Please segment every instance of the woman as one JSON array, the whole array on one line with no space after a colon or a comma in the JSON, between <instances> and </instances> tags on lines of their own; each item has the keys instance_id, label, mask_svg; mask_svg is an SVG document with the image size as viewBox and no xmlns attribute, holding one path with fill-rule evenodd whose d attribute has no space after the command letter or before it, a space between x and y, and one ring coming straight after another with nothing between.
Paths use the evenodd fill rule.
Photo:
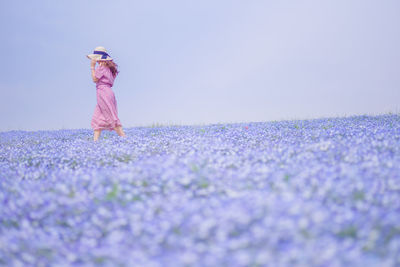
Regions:
<instances>
[{"instance_id":1,"label":"woman","mask_svg":"<svg viewBox=\"0 0 400 267\"><path fill-rule=\"evenodd\" d=\"M96 47L93 53L87 56L91 61L91 73L93 81L96 83L97 104L95 108L91 124L94 131L94 141L97 141L100 135L102 130L115 130L119 136L125 137L125 134L123 130L118 116L116 99L114 93L111 88L118 73L117 66L112 59L107 53L104 47ZM100 65L95 69L96 62Z\"/></svg>"}]
</instances>

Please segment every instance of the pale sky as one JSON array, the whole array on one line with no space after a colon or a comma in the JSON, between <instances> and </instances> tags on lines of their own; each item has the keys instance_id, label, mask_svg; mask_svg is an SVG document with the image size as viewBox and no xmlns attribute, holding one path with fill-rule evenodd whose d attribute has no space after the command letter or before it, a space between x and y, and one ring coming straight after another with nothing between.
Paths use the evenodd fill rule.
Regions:
<instances>
[{"instance_id":1,"label":"pale sky","mask_svg":"<svg viewBox=\"0 0 400 267\"><path fill-rule=\"evenodd\" d=\"M85 57L98 46L104 46L119 66L120 73L115 81L113 89L117 99L119 116L123 127L148 126L155 123L184 125L218 123L266 121L288 119L302 119L365 114L400 113L400 1L343 0L271 1L207 0L197 1L183 0L155 1L16 1L0 2L0 25L2 58L0 82L0 131L17 130L89 129L96 101L96 89L90 74L90 61Z\"/></svg>"}]
</instances>

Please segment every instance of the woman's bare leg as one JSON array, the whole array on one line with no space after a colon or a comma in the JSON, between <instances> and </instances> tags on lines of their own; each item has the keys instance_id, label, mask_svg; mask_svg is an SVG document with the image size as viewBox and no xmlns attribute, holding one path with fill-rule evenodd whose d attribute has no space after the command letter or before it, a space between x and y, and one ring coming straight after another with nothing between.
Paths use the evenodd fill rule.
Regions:
<instances>
[{"instance_id":1,"label":"woman's bare leg","mask_svg":"<svg viewBox=\"0 0 400 267\"><path fill-rule=\"evenodd\" d=\"M97 141L101 133L101 130L94 130L94 141Z\"/></svg>"},{"instance_id":2,"label":"woman's bare leg","mask_svg":"<svg viewBox=\"0 0 400 267\"><path fill-rule=\"evenodd\" d=\"M114 128L118 135L122 137L126 137L126 136L121 126L118 126Z\"/></svg>"}]
</instances>

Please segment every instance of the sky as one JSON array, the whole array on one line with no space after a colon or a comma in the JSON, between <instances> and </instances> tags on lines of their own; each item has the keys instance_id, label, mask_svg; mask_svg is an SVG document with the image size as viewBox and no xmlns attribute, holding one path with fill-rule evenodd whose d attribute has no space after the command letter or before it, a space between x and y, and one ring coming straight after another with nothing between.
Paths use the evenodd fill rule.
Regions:
<instances>
[{"instance_id":1,"label":"sky","mask_svg":"<svg viewBox=\"0 0 400 267\"><path fill-rule=\"evenodd\" d=\"M396 0L326 0L278 1L208 0L90 1L86 0L58 1L26 1L17 0L0 2L0 46L3 62L0 66L0 131L21 130L91 129L90 123L96 103L96 88L91 78L89 54L98 46L104 46L117 64L120 72L113 87L118 106L118 114L123 127L161 125L200 125L220 123L252 122L346 116L368 114L400 113L400 2Z\"/></svg>"}]
</instances>

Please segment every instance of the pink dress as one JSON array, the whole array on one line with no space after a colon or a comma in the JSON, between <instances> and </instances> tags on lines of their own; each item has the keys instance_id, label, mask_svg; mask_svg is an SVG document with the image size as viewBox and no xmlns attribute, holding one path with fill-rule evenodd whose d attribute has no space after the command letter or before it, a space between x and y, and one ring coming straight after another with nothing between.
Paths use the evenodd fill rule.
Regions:
<instances>
[{"instance_id":1,"label":"pink dress","mask_svg":"<svg viewBox=\"0 0 400 267\"><path fill-rule=\"evenodd\" d=\"M91 123L91 127L95 130L112 130L118 126L122 126L118 117L117 104L116 99L114 93L111 88L114 82L115 77L113 76L111 71L108 67L99 65L95 70L95 75L98 80L96 84L97 104L95 108Z\"/></svg>"}]
</instances>

